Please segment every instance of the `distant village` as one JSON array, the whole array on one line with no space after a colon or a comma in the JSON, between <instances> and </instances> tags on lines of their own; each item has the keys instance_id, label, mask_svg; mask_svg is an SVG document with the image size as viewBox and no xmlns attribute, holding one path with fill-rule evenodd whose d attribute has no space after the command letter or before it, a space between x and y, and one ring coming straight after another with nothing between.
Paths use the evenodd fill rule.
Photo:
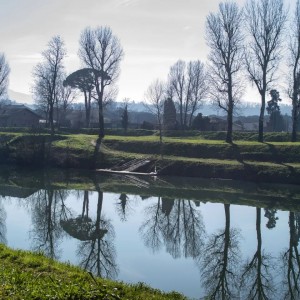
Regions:
<instances>
[{"instance_id":1,"label":"distant village","mask_svg":"<svg viewBox=\"0 0 300 300\"><path fill-rule=\"evenodd\" d=\"M31 104L21 104L8 99L1 101L0 108L0 127L44 128L48 126L47 115L38 105ZM221 114L223 112L217 110L215 106L203 105L195 115L190 126L185 129L188 130L211 131L227 131L227 126L226 116ZM64 111L59 107L54 110L54 120L57 128L66 128L79 129L86 128L86 119L84 103L73 103ZM128 129L141 129L154 130L158 128L157 117L141 102L132 102L128 102ZM234 117L233 126L233 131L252 131L257 132L258 128L258 120L259 104L253 103L245 103L239 109ZM122 120L122 116L124 112L124 103L111 101L105 108L104 115L105 128L110 129L123 128ZM282 104L281 107L283 121L280 130L273 128L270 123L270 117L266 115L264 126L264 131L270 132L277 131L291 132L292 128L291 109L291 105ZM90 128L99 128L98 109L96 103L92 106L90 116ZM176 120L180 117L177 114L173 128L166 128L174 130L180 129Z\"/></svg>"}]
</instances>

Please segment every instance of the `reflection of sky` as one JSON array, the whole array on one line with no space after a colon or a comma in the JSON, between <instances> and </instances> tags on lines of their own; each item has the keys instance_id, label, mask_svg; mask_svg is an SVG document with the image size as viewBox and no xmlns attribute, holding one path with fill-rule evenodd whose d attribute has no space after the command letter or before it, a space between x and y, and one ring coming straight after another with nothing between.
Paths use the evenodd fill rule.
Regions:
<instances>
[{"instance_id":1,"label":"reflection of sky","mask_svg":"<svg viewBox=\"0 0 300 300\"><path fill-rule=\"evenodd\" d=\"M102 213L112 221L116 236L114 240L117 254L116 262L120 270L118 280L135 283L142 281L154 287L167 291L176 290L192 297L204 296L201 291L199 270L192 259L173 259L170 254L166 253L164 247L156 254L150 249L145 247L139 231L141 225L145 216L144 208L158 199L152 198L142 201L137 197L130 196L131 213L128 217L128 221L122 222L116 212L116 204L120 195L114 194L104 194L103 208ZM32 241L29 237L29 233L32 229L31 218L28 214L29 209L21 204L23 200L3 199L3 204L7 213L6 225L8 245L15 248L30 249ZM231 228L239 228L241 234L240 245L243 252L244 258L253 256L256 248L256 233L255 229L256 209L251 207L230 205ZM289 244L288 212L277 212L279 219L274 229L270 230L265 227L267 220L264 216L264 212L262 208L262 222L261 227L262 231L263 245L267 252L272 252L272 256L277 257ZM224 215L224 204L201 203L199 208L201 211L208 235L215 233L219 229L224 229L225 222ZM59 246L61 259L75 264L79 262L76 252L79 241L65 236ZM73 210L75 216L81 214L83 196L78 200L73 194L66 199L65 204ZM89 214L91 218L95 220L98 194L94 191L90 196L90 205Z\"/></svg>"}]
</instances>

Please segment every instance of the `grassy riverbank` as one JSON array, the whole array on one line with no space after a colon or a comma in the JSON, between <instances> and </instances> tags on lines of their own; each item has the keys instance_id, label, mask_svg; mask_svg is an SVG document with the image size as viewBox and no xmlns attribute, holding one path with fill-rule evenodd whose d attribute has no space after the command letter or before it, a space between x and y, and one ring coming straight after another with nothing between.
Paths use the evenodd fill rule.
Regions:
<instances>
[{"instance_id":1,"label":"grassy riverbank","mask_svg":"<svg viewBox=\"0 0 300 300\"><path fill-rule=\"evenodd\" d=\"M197 177L236 179L293 183L300 183L300 143L280 142L271 142L260 143L253 141L238 140L231 144L218 140L205 139L199 136L190 136L178 137L172 136L164 137L164 143L160 144L157 135L143 136L106 136L101 147L101 151L96 156L95 149L96 135L78 134L57 134L53 140L46 134L10 133L0 133L0 161L23 165L49 165L66 168L84 168L88 169L105 168L120 164L138 157L149 158L154 162L149 166L149 170L156 166L161 175L171 175ZM277 134L275 140L280 139Z\"/></svg>"},{"instance_id":2,"label":"grassy riverbank","mask_svg":"<svg viewBox=\"0 0 300 300\"><path fill-rule=\"evenodd\" d=\"M0 258L1 262L0 271L0 298L3 299L105 299L109 300L122 299L162 299L160 300L168 299L173 300L186 299L185 297L175 292L171 293L164 293L158 290L153 289L141 283L134 285L125 284L104 279L96 278L90 274L76 267L54 261L45 257L41 254L36 254L23 251L10 249L5 246L0 244Z\"/></svg>"}]
</instances>

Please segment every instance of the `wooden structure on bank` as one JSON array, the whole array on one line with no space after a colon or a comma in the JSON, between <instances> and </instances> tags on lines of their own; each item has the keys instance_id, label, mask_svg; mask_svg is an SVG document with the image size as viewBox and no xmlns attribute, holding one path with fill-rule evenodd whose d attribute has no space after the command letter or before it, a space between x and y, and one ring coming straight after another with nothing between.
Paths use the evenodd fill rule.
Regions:
<instances>
[{"instance_id":1,"label":"wooden structure on bank","mask_svg":"<svg viewBox=\"0 0 300 300\"><path fill-rule=\"evenodd\" d=\"M153 176L157 176L158 174L156 170L156 167L154 166L154 170L150 172L146 172L145 170L148 170L153 168L153 166L152 168L154 162L150 159L145 158L147 159L135 159L130 161L123 164L117 165L109 169L96 169L97 172L110 173L120 174L129 175L134 175Z\"/></svg>"}]
</instances>

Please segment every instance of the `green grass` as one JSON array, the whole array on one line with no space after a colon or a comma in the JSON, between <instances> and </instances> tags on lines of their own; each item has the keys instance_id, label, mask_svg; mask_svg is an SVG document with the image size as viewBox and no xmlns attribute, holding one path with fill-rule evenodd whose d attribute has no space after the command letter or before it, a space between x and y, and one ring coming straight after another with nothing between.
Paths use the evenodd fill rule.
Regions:
<instances>
[{"instance_id":1,"label":"green grass","mask_svg":"<svg viewBox=\"0 0 300 300\"><path fill-rule=\"evenodd\" d=\"M47 134L20 134L0 133L0 159L4 162L11 162L22 165L49 165L67 168L107 168L135 158L150 157L154 160L159 161L167 174L198 177L196 176L230 178L239 179L241 175L244 180L274 180L278 182L282 178L284 182L295 183L299 182L300 164L300 143L282 142L271 142L263 143L241 140L230 144L220 140L206 140L197 136L177 137L173 136L164 138L163 145L159 141L159 137L154 135L142 136L106 136L101 146L101 152L95 156L95 147L98 135L74 134L55 135L54 140ZM173 161L173 167L166 167L166 160L170 165Z\"/></svg>"},{"instance_id":2,"label":"green grass","mask_svg":"<svg viewBox=\"0 0 300 300\"><path fill-rule=\"evenodd\" d=\"M76 267L66 264L60 263L45 257L41 254L34 253L18 250L12 250L0 244L0 258L1 262L0 271L0 299L105 299L109 300L122 299L152 299L165 300L187 299L182 295L175 292L169 293L165 293L149 287L142 283L131 285L104 279L96 278L92 275Z\"/></svg>"},{"instance_id":3,"label":"green grass","mask_svg":"<svg viewBox=\"0 0 300 300\"><path fill-rule=\"evenodd\" d=\"M79 134L77 135L73 134L71 135L61 135L62 139L57 141L53 142L53 146L55 147L64 148L70 148L78 150L87 150L91 152L93 152L95 147L95 141L97 140L97 136L91 135L87 135Z\"/></svg>"}]
</instances>

